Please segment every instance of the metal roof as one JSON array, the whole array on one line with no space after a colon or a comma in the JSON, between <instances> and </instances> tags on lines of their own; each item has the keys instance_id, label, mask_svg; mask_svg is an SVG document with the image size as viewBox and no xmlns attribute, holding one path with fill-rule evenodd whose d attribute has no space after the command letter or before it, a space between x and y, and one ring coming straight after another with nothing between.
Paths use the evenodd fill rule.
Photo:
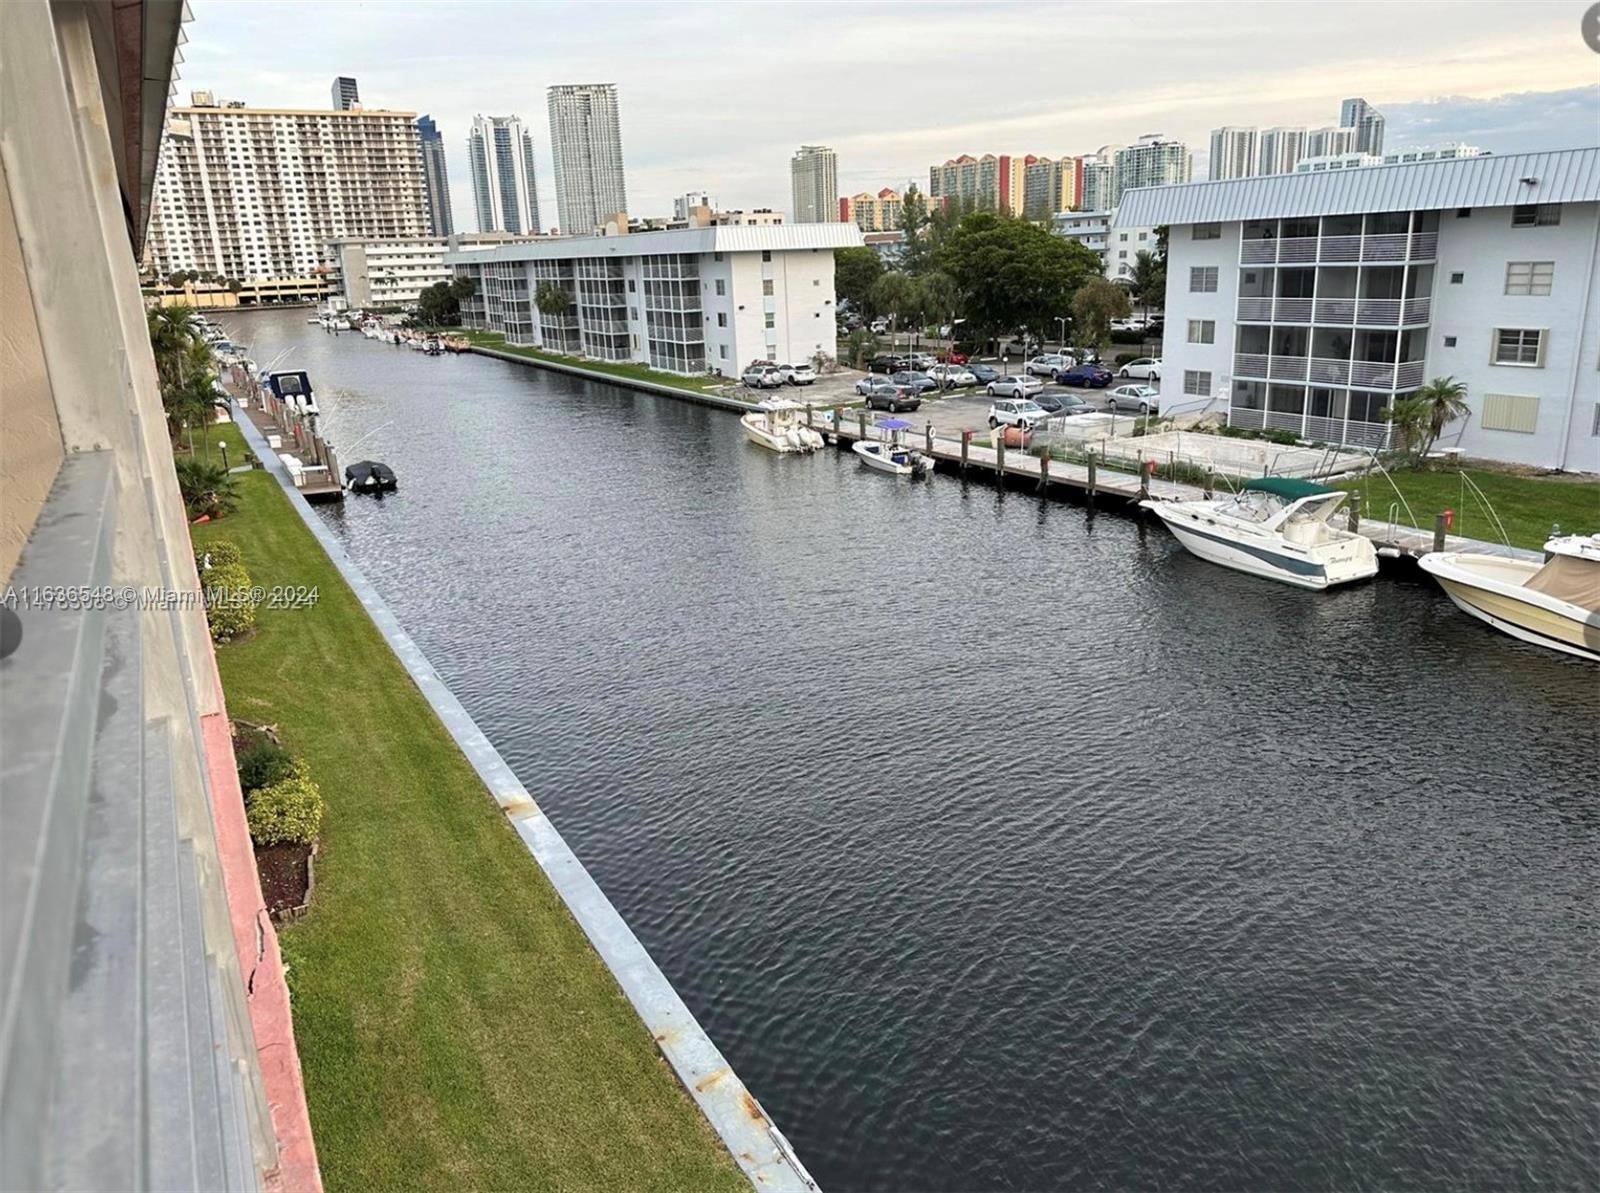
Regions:
<instances>
[{"instance_id":1,"label":"metal roof","mask_svg":"<svg viewBox=\"0 0 1600 1193\"><path fill-rule=\"evenodd\" d=\"M1125 192L1116 214L1115 227L1201 223L1378 212L1600 201L1600 146L1573 149L1363 167L1334 171L1299 173L1141 188Z\"/></svg>"},{"instance_id":2,"label":"metal roof","mask_svg":"<svg viewBox=\"0 0 1600 1193\"><path fill-rule=\"evenodd\" d=\"M639 232L611 236L555 237L518 241L486 248L467 247L445 252L445 264L616 256L621 257L683 253L786 251L855 247L863 245L862 233L853 222L767 225L731 225Z\"/></svg>"}]
</instances>

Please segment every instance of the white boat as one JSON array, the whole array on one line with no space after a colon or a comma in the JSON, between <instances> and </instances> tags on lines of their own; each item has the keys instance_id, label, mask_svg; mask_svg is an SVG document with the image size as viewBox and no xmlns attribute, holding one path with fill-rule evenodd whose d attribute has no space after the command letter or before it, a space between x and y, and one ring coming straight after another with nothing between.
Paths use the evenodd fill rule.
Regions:
<instances>
[{"instance_id":1,"label":"white boat","mask_svg":"<svg viewBox=\"0 0 1600 1193\"><path fill-rule=\"evenodd\" d=\"M1451 600L1463 611L1518 639L1600 663L1600 534L1555 537L1545 543L1546 561L1541 562L1468 552L1442 552L1423 555L1419 566L1437 579Z\"/></svg>"},{"instance_id":2,"label":"white boat","mask_svg":"<svg viewBox=\"0 0 1600 1193\"><path fill-rule=\"evenodd\" d=\"M1379 570L1374 544L1364 536L1332 526L1328 520L1348 495L1342 491L1291 478L1266 477L1246 482L1239 493L1221 499L1196 501L1142 501L1141 506L1157 514L1187 550L1205 560L1240 571L1313 590L1369 578Z\"/></svg>"},{"instance_id":3,"label":"white boat","mask_svg":"<svg viewBox=\"0 0 1600 1193\"><path fill-rule=\"evenodd\" d=\"M741 423L745 436L754 443L774 451L786 453L815 451L825 445L822 435L802 422L801 417L805 408L799 403L783 398L767 398L756 404L756 409L741 416Z\"/></svg>"},{"instance_id":4,"label":"white boat","mask_svg":"<svg viewBox=\"0 0 1600 1193\"><path fill-rule=\"evenodd\" d=\"M875 424L883 438L858 440L852 444L852 450L864 464L876 470L896 475L924 475L933 469L933 460L910 448L905 439L905 432L913 425L906 420L890 418Z\"/></svg>"}]
</instances>

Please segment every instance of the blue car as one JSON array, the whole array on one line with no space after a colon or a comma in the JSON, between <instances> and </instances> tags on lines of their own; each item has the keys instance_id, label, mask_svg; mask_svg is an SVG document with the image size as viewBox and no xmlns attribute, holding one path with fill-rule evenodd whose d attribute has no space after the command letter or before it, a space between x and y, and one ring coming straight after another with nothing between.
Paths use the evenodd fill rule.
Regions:
<instances>
[{"instance_id":1,"label":"blue car","mask_svg":"<svg viewBox=\"0 0 1600 1193\"><path fill-rule=\"evenodd\" d=\"M1112 373L1098 365L1085 363L1066 370L1058 370L1054 375L1054 380L1059 384L1082 387L1103 388L1109 384L1113 378Z\"/></svg>"}]
</instances>

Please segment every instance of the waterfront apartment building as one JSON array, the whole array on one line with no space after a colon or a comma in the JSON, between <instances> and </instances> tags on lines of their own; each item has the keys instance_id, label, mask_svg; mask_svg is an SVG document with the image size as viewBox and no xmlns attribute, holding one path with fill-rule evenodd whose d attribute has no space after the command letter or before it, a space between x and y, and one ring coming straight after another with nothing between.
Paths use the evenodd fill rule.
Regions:
<instances>
[{"instance_id":1,"label":"waterfront apartment building","mask_svg":"<svg viewBox=\"0 0 1600 1193\"><path fill-rule=\"evenodd\" d=\"M1164 385L1174 392L1172 406L1225 410L1232 426L1287 429L1312 440L1380 447L1392 442L1383 411L1431 379L1450 376L1465 384L1470 416L1447 427L1439 445L1477 457L1573 471L1600 471L1600 147L1477 157L1155 188L1127 196L1115 226L1170 225Z\"/></svg>"},{"instance_id":2,"label":"waterfront apartment building","mask_svg":"<svg viewBox=\"0 0 1600 1193\"><path fill-rule=\"evenodd\" d=\"M1023 159L1010 155L985 154L980 158L965 154L929 168L929 204L948 206L954 203L965 207L1021 213L1024 187Z\"/></svg>"},{"instance_id":3,"label":"waterfront apartment building","mask_svg":"<svg viewBox=\"0 0 1600 1193\"><path fill-rule=\"evenodd\" d=\"M1211 131L1209 153L1209 176L1213 181L1254 176L1258 172L1259 160L1257 143L1258 131L1255 127L1225 126Z\"/></svg>"},{"instance_id":4,"label":"waterfront apartment building","mask_svg":"<svg viewBox=\"0 0 1600 1193\"><path fill-rule=\"evenodd\" d=\"M192 106L172 108L156 174L155 205L149 233L149 260L161 278L180 270L210 273L245 282L262 279L309 279L326 265L325 245L340 238L407 240L426 235L429 225L416 113L355 108L341 112L218 106L208 93L196 92Z\"/></svg>"},{"instance_id":5,"label":"waterfront apartment building","mask_svg":"<svg viewBox=\"0 0 1600 1193\"><path fill-rule=\"evenodd\" d=\"M894 231L901 227L904 200L901 194L891 188L883 188L878 193L862 192L854 196L839 199L839 214L841 222L854 222L863 233Z\"/></svg>"},{"instance_id":6,"label":"waterfront apartment building","mask_svg":"<svg viewBox=\"0 0 1600 1193\"><path fill-rule=\"evenodd\" d=\"M1022 216L1033 221L1048 221L1058 213L1076 209L1082 204L1082 173L1079 160L1069 155L1057 158L1029 155L1023 159Z\"/></svg>"},{"instance_id":7,"label":"waterfront apartment building","mask_svg":"<svg viewBox=\"0 0 1600 1193\"><path fill-rule=\"evenodd\" d=\"M442 136L431 116L425 115L417 119L429 229L433 236L448 236L454 232L445 149Z\"/></svg>"},{"instance_id":8,"label":"waterfront apartment building","mask_svg":"<svg viewBox=\"0 0 1600 1193\"><path fill-rule=\"evenodd\" d=\"M737 376L750 360L804 361L835 350L834 249L862 245L862 234L852 223L722 226L524 242L480 250L446 252L446 265L476 283L476 293L461 304L465 326L502 333L509 343L608 361L633 361L678 374ZM534 300L544 282L558 287L568 300L564 310L541 310Z\"/></svg>"},{"instance_id":9,"label":"waterfront apartment building","mask_svg":"<svg viewBox=\"0 0 1600 1193\"><path fill-rule=\"evenodd\" d=\"M798 224L833 222L839 218L838 207L837 159L833 149L818 145L802 145L791 158L792 219Z\"/></svg>"},{"instance_id":10,"label":"waterfront apartment building","mask_svg":"<svg viewBox=\"0 0 1600 1193\"><path fill-rule=\"evenodd\" d=\"M360 102L357 81L354 77L339 76L333 80L331 91L332 109L346 111L359 107Z\"/></svg>"},{"instance_id":11,"label":"waterfront apartment building","mask_svg":"<svg viewBox=\"0 0 1600 1193\"><path fill-rule=\"evenodd\" d=\"M333 292L342 296L348 308L361 310L376 309L396 310L413 306L424 288L449 279L452 273L443 265L447 239L440 236L406 241L388 241L345 239L330 242L324 255L330 263L329 283Z\"/></svg>"},{"instance_id":12,"label":"waterfront apartment building","mask_svg":"<svg viewBox=\"0 0 1600 1193\"><path fill-rule=\"evenodd\" d=\"M1192 156L1186 144L1166 139L1160 134L1147 134L1132 145L1116 151L1113 161L1112 206L1116 206L1125 192L1137 188L1189 182L1192 170Z\"/></svg>"},{"instance_id":13,"label":"waterfront apartment building","mask_svg":"<svg viewBox=\"0 0 1600 1193\"><path fill-rule=\"evenodd\" d=\"M1363 98L1349 98L1341 102L1340 125L1353 131L1355 140L1348 151L1366 153L1382 157L1385 131L1385 118Z\"/></svg>"},{"instance_id":14,"label":"waterfront apartment building","mask_svg":"<svg viewBox=\"0 0 1600 1193\"><path fill-rule=\"evenodd\" d=\"M467 142L478 227L479 232L503 231L518 234L537 233L542 227L537 189L533 140L517 116L490 117L476 115Z\"/></svg>"},{"instance_id":15,"label":"waterfront apartment building","mask_svg":"<svg viewBox=\"0 0 1600 1193\"><path fill-rule=\"evenodd\" d=\"M587 236L608 219L628 210L620 127L620 115L617 87L609 83L556 85L548 89L549 121L560 230L567 235Z\"/></svg>"}]
</instances>

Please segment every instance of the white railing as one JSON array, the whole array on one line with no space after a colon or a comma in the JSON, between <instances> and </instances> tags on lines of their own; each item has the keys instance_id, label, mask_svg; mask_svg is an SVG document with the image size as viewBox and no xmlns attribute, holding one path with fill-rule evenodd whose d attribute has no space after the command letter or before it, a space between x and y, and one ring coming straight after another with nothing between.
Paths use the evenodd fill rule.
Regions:
<instances>
[{"instance_id":1,"label":"white railing","mask_svg":"<svg viewBox=\"0 0 1600 1193\"><path fill-rule=\"evenodd\" d=\"M1322 323L1350 324L1354 322L1356 309L1356 300L1352 297L1347 298L1318 298L1315 304L1315 321Z\"/></svg>"},{"instance_id":2,"label":"white railing","mask_svg":"<svg viewBox=\"0 0 1600 1193\"><path fill-rule=\"evenodd\" d=\"M1405 300L1403 310L1402 320L1405 325L1417 325L1429 323L1431 311L1431 299L1426 297Z\"/></svg>"},{"instance_id":3,"label":"white railing","mask_svg":"<svg viewBox=\"0 0 1600 1193\"><path fill-rule=\"evenodd\" d=\"M1388 326L1396 325L1399 321L1401 312L1401 299L1361 299L1358 303L1356 322L1363 324L1374 324Z\"/></svg>"},{"instance_id":4,"label":"white railing","mask_svg":"<svg viewBox=\"0 0 1600 1193\"><path fill-rule=\"evenodd\" d=\"M1233 360L1233 371L1236 376L1264 378L1268 376L1268 354L1255 354L1235 353Z\"/></svg>"},{"instance_id":5,"label":"white railing","mask_svg":"<svg viewBox=\"0 0 1600 1193\"><path fill-rule=\"evenodd\" d=\"M1350 361L1345 359L1327 358L1313 358L1310 363L1309 381L1315 384L1330 384L1341 385L1348 384L1350 373Z\"/></svg>"},{"instance_id":6,"label":"white railing","mask_svg":"<svg viewBox=\"0 0 1600 1193\"><path fill-rule=\"evenodd\" d=\"M1396 367L1396 389L1406 389L1415 387L1421 384L1423 379L1425 362L1421 360L1402 362Z\"/></svg>"},{"instance_id":7,"label":"white railing","mask_svg":"<svg viewBox=\"0 0 1600 1193\"><path fill-rule=\"evenodd\" d=\"M1262 428L1264 412L1257 408L1229 407L1229 426L1250 430L1258 430Z\"/></svg>"},{"instance_id":8,"label":"white railing","mask_svg":"<svg viewBox=\"0 0 1600 1193\"><path fill-rule=\"evenodd\" d=\"M1369 235L1364 238L1361 250L1361 261L1400 261L1406 258L1410 239L1408 234Z\"/></svg>"},{"instance_id":9,"label":"white railing","mask_svg":"<svg viewBox=\"0 0 1600 1193\"><path fill-rule=\"evenodd\" d=\"M1257 239L1241 241L1241 263L1273 263L1276 259L1276 239Z\"/></svg>"},{"instance_id":10,"label":"white railing","mask_svg":"<svg viewBox=\"0 0 1600 1193\"><path fill-rule=\"evenodd\" d=\"M672 311L700 311L702 307L700 295L686 296L664 296L647 294L645 298L645 310Z\"/></svg>"},{"instance_id":11,"label":"white railing","mask_svg":"<svg viewBox=\"0 0 1600 1193\"><path fill-rule=\"evenodd\" d=\"M1313 300L1309 298L1281 297L1276 300L1275 309L1275 317L1277 321L1286 322L1309 323L1311 320Z\"/></svg>"},{"instance_id":12,"label":"white railing","mask_svg":"<svg viewBox=\"0 0 1600 1193\"><path fill-rule=\"evenodd\" d=\"M1392 363L1385 362L1355 361L1351 364L1350 380L1353 385L1390 389L1394 388L1394 367Z\"/></svg>"},{"instance_id":13,"label":"white railing","mask_svg":"<svg viewBox=\"0 0 1600 1193\"><path fill-rule=\"evenodd\" d=\"M1304 416L1303 412L1298 411L1288 412L1281 412L1268 410L1265 415L1264 422L1264 429L1283 430L1298 434L1302 431Z\"/></svg>"},{"instance_id":14,"label":"white railing","mask_svg":"<svg viewBox=\"0 0 1600 1193\"><path fill-rule=\"evenodd\" d=\"M1412 259L1429 259L1437 256L1437 232L1422 232L1411 234L1410 255Z\"/></svg>"},{"instance_id":15,"label":"white railing","mask_svg":"<svg viewBox=\"0 0 1600 1193\"><path fill-rule=\"evenodd\" d=\"M1237 318L1242 321L1270 322L1272 318L1273 300L1269 297L1239 297L1238 302Z\"/></svg>"},{"instance_id":16,"label":"white railing","mask_svg":"<svg viewBox=\"0 0 1600 1193\"><path fill-rule=\"evenodd\" d=\"M1328 262L1352 262L1358 260L1360 255L1361 235L1345 235L1343 236L1325 236L1321 239L1320 260Z\"/></svg>"},{"instance_id":17,"label":"white railing","mask_svg":"<svg viewBox=\"0 0 1600 1193\"><path fill-rule=\"evenodd\" d=\"M1309 359L1305 356L1283 355L1273 354L1269 362L1269 377L1278 380L1305 381Z\"/></svg>"},{"instance_id":18,"label":"white railing","mask_svg":"<svg viewBox=\"0 0 1600 1193\"><path fill-rule=\"evenodd\" d=\"M1286 263L1310 263L1316 261L1318 249L1318 237L1292 237L1290 238L1280 238L1277 242L1279 248L1278 261Z\"/></svg>"}]
</instances>

